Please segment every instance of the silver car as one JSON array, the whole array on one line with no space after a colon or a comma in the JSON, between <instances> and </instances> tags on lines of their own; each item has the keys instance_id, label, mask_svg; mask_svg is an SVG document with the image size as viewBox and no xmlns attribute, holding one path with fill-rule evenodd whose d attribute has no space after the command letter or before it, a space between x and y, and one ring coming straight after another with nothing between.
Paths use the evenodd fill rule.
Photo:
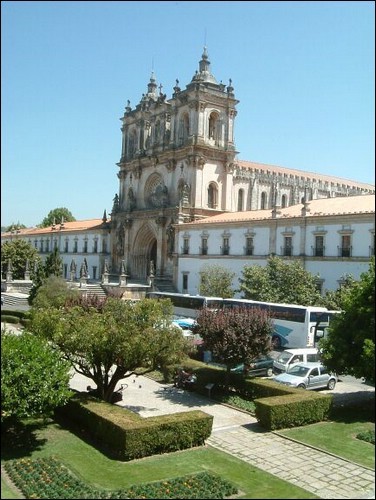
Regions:
<instances>
[{"instance_id":1,"label":"silver car","mask_svg":"<svg viewBox=\"0 0 376 500\"><path fill-rule=\"evenodd\" d=\"M325 388L330 390L334 390L337 380L338 380L336 375L329 372L327 368L320 363L314 362L310 362L308 363L298 363L292 367L290 369L288 373L283 373L273 378L275 382L293 387L307 389L321 389Z\"/></svg>"}]
</instances>

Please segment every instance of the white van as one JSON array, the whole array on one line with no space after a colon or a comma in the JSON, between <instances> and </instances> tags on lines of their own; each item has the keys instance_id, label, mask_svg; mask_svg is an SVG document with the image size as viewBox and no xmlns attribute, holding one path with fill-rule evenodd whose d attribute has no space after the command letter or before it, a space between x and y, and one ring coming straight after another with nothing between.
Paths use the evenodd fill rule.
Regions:
<instances>
[{"instance_id":1,"label":"white van","mask_svg":"<svg viewBox=\"0 0 376 500\"><path fill-rule=\"evenodd\" d=\"M289 349L285 350L274 360L273 365L273 374L277 375L284 372L288 372L290 367L296 363L301 362L307 363L308 362L315 362L319 361L319 353L317 348L303 348L299 349Z\"/></svg>"}]
</instances>

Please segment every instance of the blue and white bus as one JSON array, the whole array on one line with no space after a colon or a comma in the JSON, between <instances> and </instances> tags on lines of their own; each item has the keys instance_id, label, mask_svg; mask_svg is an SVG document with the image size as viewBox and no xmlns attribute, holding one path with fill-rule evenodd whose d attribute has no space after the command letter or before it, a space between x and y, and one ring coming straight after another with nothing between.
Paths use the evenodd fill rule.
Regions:
<instances>
[{"instance_id":1,"label":"blue and white bus","mask_svg":"<svg viewBox=\"0 0 376 500\"><path fill-rule=\"evenodd\" d=\"M246 307L259 308L268 311L273 322L274 330L272 336L272 344L274 349L299 348L314 347L319 338L323 337L332 317L340 311L329 311L325 307L307 306L288 304L271 303L244 299L223 299L223 308Z\"/></svg>"},{"instance_id":2,"label":"blue and white bus","mask_svg":"<svg viewBox=\"0 0 376 500\"><path fill-rule=\"evenodd\" d=\"M175 316L196 319L200 309L206 307L213 309L221 309L223 304L223 299L219 297L210 297L198 295L193 295L177 293L163 292L155 291L146 293L146 298L164 299L169 298L173 304Z\"/></svg>"}]
</instances>

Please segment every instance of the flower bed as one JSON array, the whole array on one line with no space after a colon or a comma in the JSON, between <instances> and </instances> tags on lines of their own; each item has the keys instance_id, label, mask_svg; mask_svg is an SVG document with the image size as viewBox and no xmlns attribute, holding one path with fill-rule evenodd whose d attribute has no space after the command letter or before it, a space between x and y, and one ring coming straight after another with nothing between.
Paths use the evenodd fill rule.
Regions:
<instances>
[{"instance_id":1,"label":"flower bed","mask_svg":"<svg viewBox=\"0 0 376 500\"><path fill-rule=\"evenodd\" d=\"M4 466L10 478L28 499L154 499L183 498L188 499L192 498L199 499L218 499L225 498L238 493L237 489L229 482L213 474L206 472L185 476L166 481L155 482L144 484L136 485L124 490L99 490L92 488L74 476L68 468L54 458L50 457L37 459L19 459L6 462Z\"/></svg>"}]
</instances>

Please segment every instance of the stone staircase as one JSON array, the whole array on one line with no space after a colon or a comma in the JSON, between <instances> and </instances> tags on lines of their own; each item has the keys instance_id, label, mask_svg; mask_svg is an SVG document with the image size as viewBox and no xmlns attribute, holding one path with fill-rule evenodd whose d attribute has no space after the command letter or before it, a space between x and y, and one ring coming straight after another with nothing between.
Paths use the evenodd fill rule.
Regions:
<instances>
[{"instance_id":1,"label":"stone staircase","mask_svg":"<svg viewBox=\"0 0 376 500\"><path fill-rule=\"evenodd\" d=\"M28 294L13 292L2 292L1 294L4 300L4 305L3 303L2 309L7 310L5 309L16 310L21 310L25 311L30 309L28 302Z\"/></svg>"},{"instance_id":2,"label":"stone staircase","mask_svg":"<svg viewBox=\"0 0 376 500\"><path fill-rule=\"evenodd\" d=\"M174 285L171 278L163 277L156 277L154 281L154 286L155 290L162 292L178 293L177 292L177 290Z\"/></svg>"},{"instance_id":3,"label":"stone staircase","mask_svg":"<svg viewBox=\"0 0 376 500\"><path fill-rule=\"evenodd\" d=\"M85 290L87 293L87 295L95 295L99 297L100 298L106 298L107 294L105 290L100 283L88 283L86 286Z\"/></svg>"}]
</instances>

